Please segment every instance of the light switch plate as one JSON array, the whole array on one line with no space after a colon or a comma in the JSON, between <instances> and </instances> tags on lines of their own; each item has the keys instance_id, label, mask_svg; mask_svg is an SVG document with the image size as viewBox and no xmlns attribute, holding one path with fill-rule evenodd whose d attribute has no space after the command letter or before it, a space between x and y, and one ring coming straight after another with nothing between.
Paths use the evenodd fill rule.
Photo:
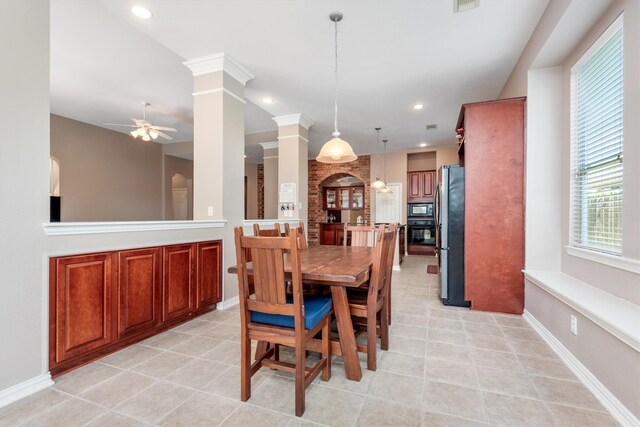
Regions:
<instances>
[{"instance_id":1,"label":"light switch plate","mask_svg":"<svg viewBox=\"0 0 640 427\"><path fill-rule=\"evenodd\" d=\"M209 217L212 217L213 215L213 208L212 206L208 206L207 213Z\"/></svg>"}]
</instances>

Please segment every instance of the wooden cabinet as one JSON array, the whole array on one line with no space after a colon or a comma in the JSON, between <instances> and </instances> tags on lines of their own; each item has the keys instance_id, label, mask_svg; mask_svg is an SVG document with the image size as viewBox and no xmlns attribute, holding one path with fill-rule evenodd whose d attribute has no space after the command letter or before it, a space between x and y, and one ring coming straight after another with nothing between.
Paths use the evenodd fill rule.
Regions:
<instances>
[{"instance_id":1,"label":"wooden cabinet","mask_svg":"<svg viewBox=\"0 0 640 427\"><path fill-rule=\"evenodd\" d=\"M364 209L364 186L359 186L357 187L325 187L323 190L323 210L359 210Z\"/></svg>"},{"instance_id":2,"label":"wooden cabinet","mask_svg":"<svg viewBox=\"0 0 640 427\"><path fill-rule=\"evenodd\" d=\"M58 363L94 350L110 343L113 337L113 317L112 302L114 298L116 271L114 257L110 252L88 255L56 258L50 261L52 273L50 279L52 291L50 310L50 326L57 332L49 344L53 344L52 359Z\"/></svg>"},{"instance_id":3,"label":"wooden cabinet","mask_svg":"<svg viewBox=\"0 0 640 427\"><path fill-rule=\"evenodd\" d=\"M320 223L320 245L342 245L344 236L344 224L340 223Z\"/></svg>"},{"instance_id":4,"label":"wooden cabinet","mask_svg":"<svg viewBox=\"0 0 640 427\"><path fill-rule=\"evenodd\" d=\"M463 149L465 172L465 276L465 298L470 301L472 309L522 314L524 306L524 280L522 272L524 265L524 153L525 97L463 105L456 129L464 129L464 142Z\"/></svg>"},{"instance_id":5,"label":"wooden cabinet","mask_svg":"<svg viewBox=\"0 0 640 427\"><path fill-rule=\"evenodd\" d=\"M420 171L408 172L407 177L408 188L407 199L408 203L425 202L434 200L436 171L431 170L429 171Z\"/></svg>"},{"instance_id":6,"label":"wooden cabinet","mask_svg":"<svg viewBox=\"0 0 640 427\"><path fill-rule=\"evenodd\" d=\"M210 241L189 244L57 257L49 260L50 306L49 368L52 374L57 375L153 335L215 308L215 304L221 300L222 256L222 241Z\"/></svg>"},{"instance_id":7,"label":"wooden cabinet","mask_svg":"<svg viewBox=\"0 0 640 427\"><path fill-rule=\"evenodd\" d=\"M161 274L161 251L159 247L118 252L118 281L117 302L118 312L117 316L118 326L118 338L123 338L142 331L154 328L160 322L160 292L159 285Z\"/></svg>"}]
</instances>

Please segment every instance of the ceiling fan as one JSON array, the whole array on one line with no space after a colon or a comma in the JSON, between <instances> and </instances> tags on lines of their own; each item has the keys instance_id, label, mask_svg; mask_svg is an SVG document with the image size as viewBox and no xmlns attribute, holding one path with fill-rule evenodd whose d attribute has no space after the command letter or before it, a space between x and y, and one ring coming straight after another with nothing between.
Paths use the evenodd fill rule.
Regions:
<instances>
[{"instance_id":1,"label":"ceiling fan","mask_svg":"<svg viewBox=\"0 0 640 427\"><path fill-rule=\"evenodd\" d=\"M136 124L106 124L104 125L132 127L137 128L129 132L132 137L136 138L140 137L144 141L156 140L159 136L167 140L172 140L173 138L161 131L176 132L176 128L156 126L146 120L146 107L151 105L147 102L143 101L141 103L143 107L143 118L141 119L130 118Z\"/></svg>"}]
</instances>

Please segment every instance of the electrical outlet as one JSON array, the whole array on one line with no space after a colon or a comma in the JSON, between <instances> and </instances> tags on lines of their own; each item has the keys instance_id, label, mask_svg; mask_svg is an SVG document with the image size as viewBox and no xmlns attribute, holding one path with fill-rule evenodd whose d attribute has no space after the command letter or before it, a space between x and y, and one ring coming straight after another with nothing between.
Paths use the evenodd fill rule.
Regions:
<instances>
[{"instance_id":1,"label":"electrical outlet","mask_svg":"<svg viewBox=\"0 0 640 427\"><path fill-rule=\"evenodd\" d=\"M209 217L212 217L213 215L213 206L208 206L207 213Z\"/></svg>"},{"instance_id":2,"label":"electrical outlet","mask_svg":"<svg viewBox=\"0 0 640 427\"><path fill-rule=\"evenodd\" d=\"M577 319L574 315L570 315L570 328L571 332L575 335L577 335Z\"/></svg>"}]
</instances>

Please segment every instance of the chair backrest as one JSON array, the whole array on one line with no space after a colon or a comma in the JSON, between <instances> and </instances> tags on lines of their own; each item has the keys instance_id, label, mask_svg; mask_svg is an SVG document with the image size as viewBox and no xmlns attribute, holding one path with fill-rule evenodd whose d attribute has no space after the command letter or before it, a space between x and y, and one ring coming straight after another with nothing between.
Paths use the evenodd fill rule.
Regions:
<instances>
[{"instance_id":1,"label":"chair backrest","mask_svg":"<svg viewBox=\"0 0 640 427\"><path fill-rule=\"evenodd\" d=\"M344 246L347 246L349 241L348 236L351 236L350 242L351 246L360 246L364 247L369 246L371 242L373 242L372 236L374 231L374 225L349 225L345 224L344 229L344 238L343 242Z\"/></svg>"},{"instance_id":2,"label":"chair backrest","mask_svg":"<svg viewBox=\"0 0 640 427\"><path fill-rule=\"evenodd\" d=\"M274 223L274 228L272 229L261 229L259 224L253 224L253 226L254 236L267 237L282 237L280 225L279 223Z\"/></svg>"},{"instance_id":3,"label":"chair backrest","mask_svg":"<svg viewBox=\"0 0 640 427\"><path fill-rule=\"evenodd\" d=\"M385 286L390 285L392 277L393 265L394 258L395 254L396 240L396 236L398 227L398 223L392 223L388 225L386 232L390 232L394 234L392 238L388 249L387 258L387 268L385 280Z\"/></svg>"},{"instance_id":4,"label":"chair backrest","mask_svg":"<svg viewBox=\"0 0 640 427\"><path fill-rule=\"evenodd\" d=\"M295 329L304 328L302 289L302 279L298 254L297 241L297 229L292 229L289 237L274 237L244 236L242 227L235 227L236 255L237 259L241 313L241 319L243 326L250 322L250 312L255 311L264 313L294 316ZM287 303L286 298L285 267L285 254L291 266L291 275L293 291L293 303ZM248 273L247 268L247 251L251 254L253 270L252 274L255 291L255 298L250 298Z\"/></svg>"},{"instance_id":5,"label":"chair backrest","mask_svg":"<svg viewBox=\"0 0 640 427\"><path fill-rule=\"evenodd\" d=\"M298 249L303 250L308 249L308 243L306 238L304 222L300 221L299 225L296 228L298 232ZM289 223L285 223L285 235L289 237L291 228Z\"/></svg>"},{"instance_id":6,"label":"chair backrest","mask_svg":"<svg viewBox=\"0 0 640 427\"><path fill-rule=\"evenodd\" d=\"M368 299L368 304L375 304L379 294L384 293L386 289L387 280L389 259L390 248L395 237L396 229L385 231L385 225L379 225L376 237L376 241L374 253L374 259L370 277ZM391 255L391 267L394 259Z\"/></svg>"}]
</instances>

